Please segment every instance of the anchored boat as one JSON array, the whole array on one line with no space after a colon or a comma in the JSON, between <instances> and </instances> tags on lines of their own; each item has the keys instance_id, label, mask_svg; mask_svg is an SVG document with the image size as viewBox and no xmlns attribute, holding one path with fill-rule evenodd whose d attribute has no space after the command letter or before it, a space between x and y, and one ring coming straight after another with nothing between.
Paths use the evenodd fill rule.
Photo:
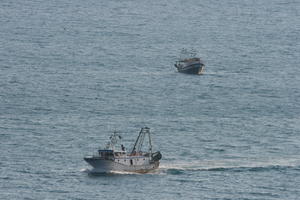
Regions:
<instances>
[{"instance_id":1,"label":"anchored boat","mask_svg":"<svg viewBox=\"0 0 300 200\"><path fill-rule=\"evenodd\" d=\"M176 62L174 66L177 68L178 72L180 72L190 74L202 74L204 70L204 64L200 58L196 56L195 50L187 51L189 50L183 49L182 48L181 54L181 58L177 61Z\"/></svg>"},{"instance_id":2,"label":"anchored boat","mask_svg":"<svg viewBox=\"0 0 300 200\"><path fill-rule=\"evenodd\" d=\"M83 159L93 167L92 172L101 173L107 173L117 171L135 172L142 173L146 173L159 167L159 161L162 157L161 153L158 151L154 153L152 151L152 143L150 131L150 128L146 127L141 129L132 149L128 153L122 143L122 137L115 132L114 132L109 141L104 149L99 149L96 155L83 157L85 158ZM144 139L148 140L148 145L144 145Z\"/></svg>"}]
</instances>

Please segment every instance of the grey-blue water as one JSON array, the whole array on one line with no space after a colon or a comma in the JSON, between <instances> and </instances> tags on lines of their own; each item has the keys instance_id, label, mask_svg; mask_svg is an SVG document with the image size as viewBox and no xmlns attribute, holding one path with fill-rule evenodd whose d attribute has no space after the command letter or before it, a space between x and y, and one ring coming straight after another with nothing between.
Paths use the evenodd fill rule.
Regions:
<instances>
[{"instance_id":1,"label":"grey-blue water","mask_svg":"<svg viewBox=\"0 0 300 200\"><path fill-rule=\"evenodd\" d=\"M145 199L246 199L250 200L300 199L300 48L300 2L295 0L266 0L262 1L242 0L217 1L201 0L163 0L157 1L135 0L111 1L93 0L81 1L1 0L0 5L0 199ZM161 151L163 155L160 169L151 174L115 174L95 176L88 173L90 168L83 158L105 144L112 131L117 130L122 132L126 146L130 146L143 126L149 126L153 132L154 148ZM173 65L182 47L196 49L206 65L204 76L197 76L177 73Z\"/></svg>"}]
</instances>

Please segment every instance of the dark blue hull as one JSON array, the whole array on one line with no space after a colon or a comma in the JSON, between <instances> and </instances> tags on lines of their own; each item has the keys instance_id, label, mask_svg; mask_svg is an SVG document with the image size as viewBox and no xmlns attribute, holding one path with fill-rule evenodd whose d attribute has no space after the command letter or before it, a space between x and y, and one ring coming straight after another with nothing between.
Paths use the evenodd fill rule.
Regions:
<instances>
[{"instance_id":1,"label":"dark blue hull","mask_svg":"<svg viewBox=\"0 0 300 200\"><path fill-rule=\"evenodd\" d=\"M202 74L204 69L204 65L202 64L201 64L197 63L199 64L194 64L183 67L182 67L175 65L175 66L178 70L178 72L189 74Z\"/></svg>"}]
</instances>

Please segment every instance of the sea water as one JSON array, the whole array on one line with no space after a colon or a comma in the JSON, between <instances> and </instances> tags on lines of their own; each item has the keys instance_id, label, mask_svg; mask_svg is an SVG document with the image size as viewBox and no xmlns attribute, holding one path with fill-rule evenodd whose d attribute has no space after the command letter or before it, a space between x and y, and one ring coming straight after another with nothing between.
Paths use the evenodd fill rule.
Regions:
<instances>
[{"instance_id":1,"label":"sea water","mask_svg":"<svg viewBox=\"0 0 300 200\"><path fill-rule=\"evenodd\" d=\"M0 7L0 199L161 199L290 199L300 199L300 75L299 60L300 44L300 3L294 0L274 0L254 1L162 0L158 1L132 0L43 1L39 0L15 1L1 0ZM91 167L82 159L85 155L94 153L99 146L104 146L113 130L121 132L127 149L134 143L140 129L145 126L151 127L154 149L160 150L163 156L160 169L148 174L124 173L120 172L97 176L90 173ZM195 48L206 65L204 76L179 74L173 65L178 57L181 48Z\"/></svg>"}]
</instances>

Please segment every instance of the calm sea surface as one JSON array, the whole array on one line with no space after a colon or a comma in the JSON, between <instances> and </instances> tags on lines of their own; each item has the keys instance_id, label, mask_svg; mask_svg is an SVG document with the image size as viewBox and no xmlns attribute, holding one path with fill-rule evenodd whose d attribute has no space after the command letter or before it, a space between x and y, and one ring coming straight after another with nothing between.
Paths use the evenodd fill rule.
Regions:
<instances>
[{"instance_id":1,"label":"calm sea surface","mask_svg":"<svg viewBox=\"0 0 300 200\"><path fill-rule=\"evenodd\" d=\"M134 0L90 0L84 1L0 0L0 199L8 200L31 199L173 199L243 199L247 200L300 199L300 22L300 2L295 0L231 0L225 1L193 0L162 0L158 1ZM125 173L96 176L88 173L90 168L83 158L105 144L112 131L119 130L125 139L126 147L131 146L142 126L149 126L153 133L154 147L163 153L160 170L146 175ZM206 65L205 74L201 76L188 75L177 73L173 65L182 47L196 49Z\"/></svg>"}]
</instances>

